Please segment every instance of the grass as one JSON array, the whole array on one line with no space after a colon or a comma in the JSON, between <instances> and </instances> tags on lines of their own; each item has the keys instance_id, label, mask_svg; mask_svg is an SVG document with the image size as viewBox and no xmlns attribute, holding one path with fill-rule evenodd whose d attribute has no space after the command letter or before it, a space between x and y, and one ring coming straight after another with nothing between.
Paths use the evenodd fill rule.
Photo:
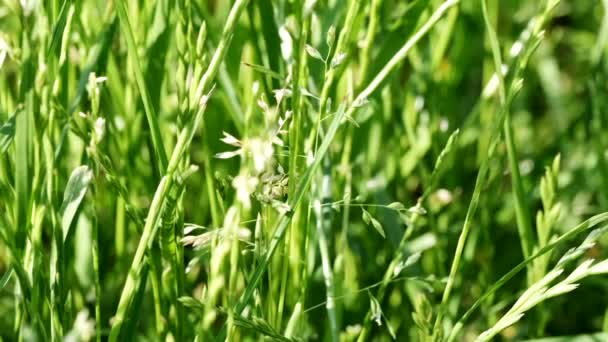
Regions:
<instances>
[{"instance_id":1,"label":"grass","mask_svg":"<svg viewBox=\"0 0 608 342\"><path fill-rule=\"evenodd\" d=\"M608 1L382 0L85 1L6 1L0 7L0 341L118 341L143 340L208 341L381 341L602 340L608 332L607 284L608 174L606 155L608 55Z\"/></svg>"}]
</instances>

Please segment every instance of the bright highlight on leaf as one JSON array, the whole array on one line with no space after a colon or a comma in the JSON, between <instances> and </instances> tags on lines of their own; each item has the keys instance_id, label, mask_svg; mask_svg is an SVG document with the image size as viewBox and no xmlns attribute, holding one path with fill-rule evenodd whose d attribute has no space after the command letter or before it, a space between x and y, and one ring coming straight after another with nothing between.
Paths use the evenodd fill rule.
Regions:
<instances>
[{"instance_id":1,"label":"bright highlight on leaf","mask_svg":"<svg viewBox=\"0 0 608 342\"><path fill-rule=\"evenodd\" d=\"M80 206L82 201L93 178L93 174L87 165L82 165L73 170L72 174L71 174L65 189L63 199L63 203L61 209L61 224L63 232L63 239L65 240L69 234L72 224L78 209Z\"/></svg>"}]
</instances>

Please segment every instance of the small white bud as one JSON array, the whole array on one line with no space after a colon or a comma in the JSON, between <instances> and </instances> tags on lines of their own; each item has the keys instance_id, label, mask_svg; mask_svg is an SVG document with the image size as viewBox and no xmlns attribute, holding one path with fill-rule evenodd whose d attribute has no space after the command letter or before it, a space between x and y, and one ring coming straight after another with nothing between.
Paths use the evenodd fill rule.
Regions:
<instances>
[{"instance_id":1,"label":"small white bud","mask_svg":"<svg viewBox=\"0 0 608 342\"><path fill-rule=\"evenodd\" d=\"M332 61L331 66L333 68L335 68L342 64L345 59L347 55L343 52L340 52L336 55L335 55Z\"/></svg>"},{"instance_id":2,"label":"small white bud","mask_svg":"<svg viewBox=\"0 0 608 342\"><path fill-rule=\"evenodd\" d=\"M103 138L105 134L106 126L106 121L103 117L99 117L95 122L94 129L95 130L96 142L100 142Z\"/></svg>"},{"instance_id":3,"label":"small white bud","mask_svg":"<svg viewBox=\"0 0 608 342\"><path fill-rule=\"evenodd\" d=\"M306 43L305 49L308 55L313 58L323 61L325 60L317 49L307 44Z\"/></svg>"}]
</instances>

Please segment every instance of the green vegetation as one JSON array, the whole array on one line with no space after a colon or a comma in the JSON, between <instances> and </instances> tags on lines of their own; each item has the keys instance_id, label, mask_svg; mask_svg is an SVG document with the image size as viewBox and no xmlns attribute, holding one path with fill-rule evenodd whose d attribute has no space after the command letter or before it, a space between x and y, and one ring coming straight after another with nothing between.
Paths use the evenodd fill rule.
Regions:
<instances>
[{"instance_id":1,"label":"green vegetation","mask_svg":"<svg viewBox=\"0 0 608 342\"><path fill-rule=\"evenodd\" d=\"M608 50L608 1L512 0L174 0L138 1L4 0L0 6L0 341L393 341L600 341L608 337L608 236Z\"/></svg>"}]
</instances>

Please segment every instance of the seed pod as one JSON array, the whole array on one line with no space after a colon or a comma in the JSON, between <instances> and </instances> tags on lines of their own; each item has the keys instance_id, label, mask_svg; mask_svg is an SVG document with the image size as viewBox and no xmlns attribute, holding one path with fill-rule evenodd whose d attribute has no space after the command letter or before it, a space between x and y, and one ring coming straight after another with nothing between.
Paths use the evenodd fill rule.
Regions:
<instances>
[{"instance_id":1,"label":"seed pod","mask_svg":"<svg viewBox=\"0 0 608 342\"><path fill-rule=\"evenodd\" d=\"M203 56L204 52L204 46L206 41L207 35L207 31L206 22L203 22L199 30L196 45L196 50L197 58L201 58Z\"/></svg>"}]
</instances>

